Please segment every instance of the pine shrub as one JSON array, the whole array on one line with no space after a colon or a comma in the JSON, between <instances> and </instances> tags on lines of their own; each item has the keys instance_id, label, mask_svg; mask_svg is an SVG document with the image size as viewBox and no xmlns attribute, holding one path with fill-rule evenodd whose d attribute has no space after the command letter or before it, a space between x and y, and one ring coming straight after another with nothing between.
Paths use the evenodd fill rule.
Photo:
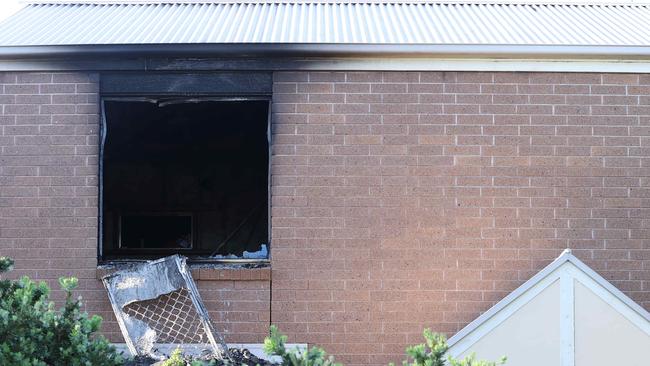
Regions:
<instances>
[{"instance_id":1,"label":"pine shrub","mask_svg":"<svg viewBox=\"0 0 650 366\"><path fill-rule=\"evenodd\" d=\"M341 364L335 363L333 357L328 355L322 348L316 347L309 348L305 351L294 349L287 350L285 344L287 340L287 336L281 334L275 325L271 325L270 330L270 336L265 338L264 343L264 351L269 355L279 356L282 360L282 366L342 366Z\"/></svg>"},{"instance_id":2,"label":"pine shrub","mask_svg":"<svg viewBox=\"0 0 650 366\"><path fill-rule=\"evenodd\" d=\"M472 354L462 359L456 359L449 355L445 356L449 348L446 339L443 335L433 332L429 329L424 329L423 334L426 343L407 347L406 351L407 359L402 362L402 366L495 366L504 365L506 361L505 357L498 361L491 361L477 360L475 355ZM390 366L395 366L391 362Z\"/></svg>"},{"instance_id":3,"label":"pine shrub","mask_svg":"<svg viewBox=\"0 0 650 366\"><path fill-rule=\"evenodd\" d=\"M0 365L25 366L113 366L122 365L123 361L114 348L104 337L96 334L100 327L102 319L96 315L89 317L87 313L81 311L81 300L72 298L72 291L79 285L76 278L61 278L58 283L66 293L65 305L57 312L53 302L49 300L50 288L43 282L36 283L27 277L15 281L4 279L0 281ZM12 269L13 261L6 257L0 257L0 274Z\"/></svg>"}]
</instances>

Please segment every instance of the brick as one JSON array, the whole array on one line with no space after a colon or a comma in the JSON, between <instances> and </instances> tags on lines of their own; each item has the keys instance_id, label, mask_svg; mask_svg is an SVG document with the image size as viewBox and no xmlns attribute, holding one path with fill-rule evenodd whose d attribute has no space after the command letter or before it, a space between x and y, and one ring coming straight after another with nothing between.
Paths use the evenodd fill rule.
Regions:
<instances>
[{"instance_id":1,"label":"brick","mask_svg":"<svg viewBox=\"0 0 650 366\"><path fill-rule=\"evenodd\" d=\"M610 84L631 85L635 85L639 84L639 75L633 74L602 74L602 84Z\"/></svg>"},{"instance_id":2,"label":"brick","mask_svg":"<svg viewBox=\"0 0 650 366\"><path fill-rule=\"evenodd\" d=\"M553 94L554 90L554 85L527 85L523 84L521 85L517 85L517 93L522 94ZM538 84L531 75L531 84ZM546 83L541 83L544 84Z\"/></svg>"},{"instance_id":3,"label":"brick","mask_svg":"<svg viewBox=\"0 0 650 366\"><path fill-rule=\"evenodd\" d=\"M382 78L382 73L374 72L346 72L346 81L354 83L355 82L382 82L383 76Z\"/></svg>"},{"instance_id":4,"label":"brick","mask_svg":"<svg viewBox=\"0 0 650 366\"><path fill-rule=\"evenodd\" d=\"M97 82L97 77L93 75L76 73L54 73L52 76L52 83L88 83Z\"/></svg>"},{"instance_id":5,"label":"brick","mask_svg":"<svg viewBox=\"0 0 650 366\"><path fill-rule=\"evenodd\" d=\"M39 84L10 84L4 86L4 94L39 94Z\"/></svg>"},{"instance_id":6,"label":"brick","mask_svg":"<svg viewBox=\"0 0 650 366\"><path fill-rule=\"evenodd\" d=\"M273 78L274 82L304 82L308 81L308 74L303 72L277 72L273 74Z\"/></svg>"},{"instance_id":7,"label":"brick","mask_svg":"<svg viewBox=\"0 0 650 366\"><path fill-rule=\"evenodd\" d=\"M525 84L529 83L531 74L526 72L517 72L513 73L507 72L501 72L499 73L494 73L494 82L498 84Z\"/></svg>"},{"instance_id":8,"label":"brick","mask_svg":"<svg viewBox=\"0 0 650 366\"><path fill-rule=\"evenodd\" d=\"M16 82L20 84L31 84L48 83L52 82L53 75L50 73L18 73Z\"/></svg>"},{"instance_id":9,"label":"brick","mask_svg":"<svg viewBox=\"0 0 650 366\"><path fill-rule=\"evenodd\" d=\"M52 99L50 95L28 94L24 95L16 95L13 103L20 104L47 104L51 103Z\"/></svg>"},{"instance_id":10,"label":"brick","mask_svg":"<svg viewBox=\"0 0 650 366\"><path fill-rule=\"evenodd\" d=\"M338 82L345 81L345 73L341 72L310 72L308 75L310 82Z\"/></svg>"},{"instance_id":11,"label":"brick","mask_svg":"<svg viewBox=\"0 0 650 366\"><path fill-rule=\"evenodd\" d=\"M57 83L55 84L41 84L39 89L41 94L56 94L69 93L71 94L76 92L76 84L63 84Z\"/></svg>"},{"instance_id":12,"label":"brick","mask_svg":"<svg viewBox=\"0 0 650 366\"><path fill-rule=\"evenodd\" d=\"M416 72L383 72L382 75L383 82L387 83L394 82L419 82L420 78L420 73Z\"/></svg>"}]
</instances>

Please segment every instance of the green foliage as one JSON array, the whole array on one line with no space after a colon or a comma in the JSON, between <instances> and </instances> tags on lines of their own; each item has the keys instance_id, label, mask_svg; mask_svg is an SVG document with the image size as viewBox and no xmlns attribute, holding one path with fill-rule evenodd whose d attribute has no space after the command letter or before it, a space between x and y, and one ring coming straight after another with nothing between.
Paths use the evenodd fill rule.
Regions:
<instances>
[{"instance_id":1,"label":"green foliage","mask_svg":"<svg viewBox=\"0 0 650 366\"><path fill-rule=\"evenodd\" d=\"M204 362L197 360L186 361L185 357L181 349L177 347L172 353L168 359L162 362L161 366L197 366L216 365L216 361L208 361Z\"/></svg>"},{"instance_id":2,"label":"green foliage","mask_svg":"<svg viewBox=\"0 0 650 366\"><path fill-rule=\"evenodd\" d=\"M402 362L402 366L495 366L504 365L506 361L505 357L498 361L487 361L477 360L474 354L459 360L450 356L444 357L449 348L446 339L443 335L433 332L429 329L425 329L423 335L425 339L425 343L407 347L406 351L407 359ZM285 345L287 337L279 332L277 327L272 325L270 329L270 336L265 338L264 343L264 351L268 354L282 357L282 365L291 366L341 366L341 364L334 363L332 357L328 357L326 353L323 349L316 347L309 349L306 354L298 350L293 350L287 351ZM389 365L394 366L393 362Z\"/></svg>"},{"instance_id":3,"label":"green foliage","mask_svg":"<svg viewBox=\"0 0 650 366\"><path fill-rule=\"evenodd\" d=\"M183 354L180 348L176 348L172 353L169 358L162 363L161 366L186 366L186 363L183 357Z\"/></svg>"},{"instance_id":4,"label":"green foliage","mask_svg":"<svg viewBox=\"0 0 650 366\"><path fill-rule=\"evenodd\" d=\"M54 303L49 300L50 288L43 282L37 283L24 276L18 281L0 280L0 365L25 366L108 366L121 365L123 361L106 339L96 334L102 324L99 316L90 317L84 312L80 312L81 304L80 300L72 298L72 292L79 282L74 278L63 278L58 281L66 294L65 306L58 311L54 310ZM14 262L4 256L0 261L0 272L8 270Z\"/></svg>"},{"instance_id":5,"label":"green foliage","mask_svg":"<svg viewBox=\"0 0 650 366\"><path fill-rule=\"evenodd\" d=\"M287 366L342 366L338 363L335 363L333 357L328 355L322 348L316 347L309 348L306 352L295 349L287 350L285 346L287 340L286 336L281 334L276 326L272 325L270 328L270 335L265 338L263 347L265 352L270 355L278 356L282 358L282 365Z\"/></svg>"},{"instance_id":6,"label":"green foliage","mask_svg":"<svg viewBox=\"0 0 650 366\"><path fill-rule=\"evenodd\" d=\"M403 366L492 366L504 365L506 361L505 357L498 361L494 362L476 360L474 353L460 360L454 358L450 356L444 357L449 348L446 339L443 335L432 332L430 329L425 329L423 335L425 339L425 343L413 346L407 347L406 351L407 359L402 362ZM390 366L395 366L391 362Z\"/></svg>"},{"instance_id":7,"label":"green foliage","mask_svg":"<svg viewBox=\"0 0 650 366\"><path fill-rule=\"evenodd\" d=\"M461 360L456 360L450 357L449 360L451 366L495 366L504 365L506 362L506 357L502 357L499 361L492 361L476 360L475 354L472 354Z\"/></svg>"},{"instance_id":8,"label":"green foliage","mask_svg":"<svg viewBox=\"0 0 650 366\"><path fill-rule=\"evenodd\" d=\"M8 271L12 269L14 263L13 260L7 257L0 257L0 273L3 273Z\"/></svg>"},{"instance_id":9,"label":"green foliage","mask_svg":"<svg viewBox=\"0 0 650 366\"><path fill-rule=\"evenodd\" d=\"M77 279L73 277L62 277L58 280L60 287L67 293L68 297L74 289L78 287L78 279Z\"/></svg>"},{"instance_id":10,"label":"green foliage","mask_svg":"<svg viewBox=\"0 0 650 366\"><path fill-rule=\"evenodd\" d=\"M429 329L425 329L423 333L426 342L422 344L406 347L407 360L402 361L403 366L445 366L445 360L444 356L448 349L446 338L442 335L433 332ZM394 366L392 362L390 366Z\"/></svg>"}]
</instances>

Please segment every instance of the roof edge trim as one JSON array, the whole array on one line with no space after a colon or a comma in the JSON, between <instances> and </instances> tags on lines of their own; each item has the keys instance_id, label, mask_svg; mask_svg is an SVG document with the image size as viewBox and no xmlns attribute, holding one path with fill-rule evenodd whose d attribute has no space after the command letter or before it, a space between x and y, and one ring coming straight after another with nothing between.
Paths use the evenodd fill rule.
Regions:
<instances>
[{"instance_id":1,"label":"roof edge trim","mask_svg":"<svg viewBox=\"0 0 650 366\"><path fill-rule=\"evenodd\" d=\"M594 7L613 6L627 6L634 7L650 5L650 0L615 0L599 3L587 3L577 0L556 1L550 0L526 0L522 1L512 0L450 0L446 1L412 0L355 0L351 1L339 0L306 0L298 2L294 0L259 0L255 1L235 0L117 0L27 0L21 2L28 5L46 5L50 4L73 5L93 4L98 5L129 4L149 5L166 4L284 4L431 4L454 5L508 5L537 6L541 5L556 6L567 6L574 5Z\"/></svg>"},{"instance_id":2,"label":"roof edge trim","mask_svg":"<svg viewBox=\"0 0 650 366\"><path fill-rule=\"evenodd\" d=\"M127 44L93 45L0 46L0 59L20 59L76 56L167 56L171 55L196 56L218 56L241 57L257 56L270 57L289 56L312 57L330 57L334 56L345 57L368 56L381 57L451 57L455 56L463 58L488 57L503 58L511 57L528 58L553 58L639 60L650 59L650 46L575 46L553 45L443 45L417 44L351 44L295 43L220 43L216 44Z\"/></svg>"},{"instance_id":3,"label":"roof edge trim","mask_svg":"<svg viewBox=\"0 0 650 366\"><path fill-rule=\"evenodd\" d=\"M301 57L254 57L250 58L242 57L114 57L69 57L28 59L0 59L0 71L58 72L87 71L151 71L172 72L176 71L189 72L199 71L204 72L237 71L366 71L401 71L422 72L426 71L487 72L546 72L591 73L633 73L650 74L650 62L646 60L597 59L583 59L565 58L561 59L517 58L485 58L421 57L416 58L400 57L315 57L311 58Z\"/></svg>"}]
</instances>

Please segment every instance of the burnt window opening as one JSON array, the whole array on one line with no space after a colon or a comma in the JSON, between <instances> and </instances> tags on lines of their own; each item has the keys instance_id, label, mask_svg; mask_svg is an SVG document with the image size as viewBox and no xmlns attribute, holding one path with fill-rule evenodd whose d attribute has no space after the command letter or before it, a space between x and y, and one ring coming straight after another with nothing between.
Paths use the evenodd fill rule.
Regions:
<instances>
[{"instance_id":1,"label":"burnt window opening","mask_svg":"<svg viewBox=\"0 0 650 366\"><path fill-rule=\"evenodd\" d=\"M231 101L174 99L168 100L105 100L102 159L102 216L101 258L107 260L130 258L149 258L178 253L201 259L245 258L261 259L266 257L269 239L268 210L269 206L268 185L269 181L268 101L258 100Z\"/></svg>"}]
</instances>

